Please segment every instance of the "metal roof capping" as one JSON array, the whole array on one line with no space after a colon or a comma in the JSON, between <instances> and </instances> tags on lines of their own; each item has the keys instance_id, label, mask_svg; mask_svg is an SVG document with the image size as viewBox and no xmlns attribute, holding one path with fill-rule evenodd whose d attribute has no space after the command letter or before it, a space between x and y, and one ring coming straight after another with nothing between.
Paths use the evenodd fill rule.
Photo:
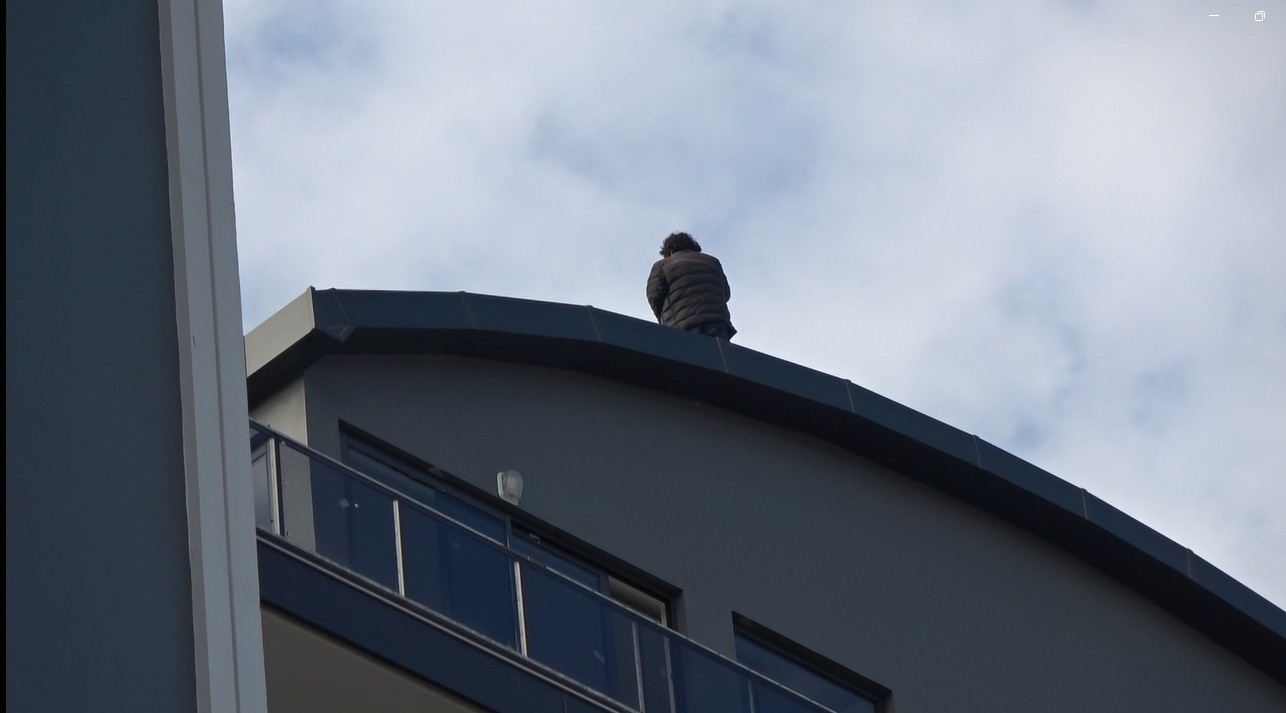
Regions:
<instances>
[{"instance_id":1,"label":"metal roof capping","mask_svg":"<svg viewBox=\"0 0 1286 713\"><path fill-rule=\"evenodd\" d=\"M848 381L733 344L591 307L457 292L402 292L311 288L246 336L248 395L252 406L294 378L325 354L355 353L452 354L572 370L696 399L822 439L943 491L1052 542L1147 597L1286 685L1286 612L1198 556L1093 495L985 441Z\"/></svg>"}]
</instances>

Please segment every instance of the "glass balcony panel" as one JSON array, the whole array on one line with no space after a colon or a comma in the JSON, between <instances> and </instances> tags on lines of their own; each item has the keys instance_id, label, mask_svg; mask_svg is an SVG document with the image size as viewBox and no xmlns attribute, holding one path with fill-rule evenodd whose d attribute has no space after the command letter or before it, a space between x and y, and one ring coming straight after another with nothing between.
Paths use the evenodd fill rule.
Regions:
<instances>
[{"instance_id":1,"label":"glass balcony panel","mask_svg":"<svg viewBox=\"0 0 1286 713\"><path fill-rule=\"evenodd\" d=\"M753 685L755 708L755 713L825 713L825 709L807 703L760 682L756 681Z\"/></svg>"},{"instance_id":2,"label":"glass balcony panel","mask_svg":"<svg viewBox=\"0 0 1286 713\"><path fill-rule=\"evenodd\" d=\"M407 597L464 625L483 635L512 649L517 649L517 631L512 564L508 555L458 528L443 522L426 512L404 502L401 515L405 592Z\"/></svg>"},{"instance_id":3,"label":"glass balcony panel","mask_svg":"<svg viewBox=\"0 0 1286 713\"><path fill-rule=\"evenodd\" d=\"M792 690L797 692L822 705L825 709L839 713L873 713L877 710L875 702L847 688L803 665L746 636L738 634L736 638L737 658L741 663Z\"/></svg>"},{"instance_id":4,"label":"glass balcony panel","mask_svg":"<svg viewBox=\"0 0 1286 713\"><path fill-rule=\"evenodd\" d=\"M312 523L315 553L368 578L390 589L397 590L398 582L392 498L384 492L355 478L320 460L309 462ZM283 455L290 449L283 448Z\"/></svg>"},{"instance_id":5,"label":"glass balcony panel","mask_svg":"<svg viewBox=\"0 0 1286 713\"><path fill-rule=\"evenodd\" d=\"M505 522L445 492L438 492L436 498L435 509L453 519L483 534L500 543L505 543L507 536L507 528Z\"/></svg>"},{"instance_id":6,"label":"glass balcony panel","mask_svg":"<svg viewBox=\"0 0 1286 713\"><path fill-rule=\"evenodd\" d=\"M282 511L282 533L289 542L311 552L317 553L314 531L312 499L312 458L288 443L280 442L278 454L278 474Z\"/></svg>"},{"instance_id":7,"label":"glass balcony panel","mask_svg":"<svg viewBox=\"0 0 1286 713\"><path fill-rule=\"evenodd\" d=\"M407 473L377 457L369 454L356 445L350 445L345 455L348 465L424 505L464 524L499 542L504 542L506 537L506 526L502 520L447 493L423 483Z\"/></svg>"},{"instance_id":8,"label":"glass balcony panel","mask_svg":"<svg viewBox=\"0 0 1286 713\"><path fill-rule=\"evenodd\" d=\"M580 587L525 562L521 562L522 584L528 656L549 667L634 709L639 709L639 693L632 619Z\"/></svg>"},{"instance_id":9,"label":"glass balcony panel","mask_svg":"<svg viewBox=\"0 0 1286 713\"><path fill-rule=\"evenodd\" d=\"M510 542L510 546L514 551L524 554L547 567L596 591L601 591L601 577L598 572L580 565L568 558L560 555L532 539L525 533L516 531Z\"/></svg>"},{"instance_id":10,"label":"glass balcony panel","mask_svg":"<svg viewBox=\"0 0 1286 713\"><path fill-rule=\"evenodd\" d=\"M667 637L659 631L644 624L639 624L638 631L640 667L642 676L642 688L644 700L644 710L648 713L674 713L674 704L670 663L670 643Z\"/></svg>"},{"instance_id":11,"label":"glass balcony panel","mask_svg":"<svg viewBox=\"0 0 1286 713\"><path fill-rule=\"evenodd\" d=\"M805 691L825 708L757 679L693 643L617 607L608 600L524 560L520 561L528 657L635 710L663 713L875 713L876 704L826 680L819 690ZM309 454L307 448L282 440L277 461L281 522L277 532L289 541L395 591L398 578L393 494ZM510 648L518 649L513 555L405 499L400 505L405 593L410 598ZM272 461L259 449L252 455L257 525L273 520L269 486ZM438 491L424 491L447 498L444 511L457 501L469 509L447 513L486 535L505 522ZM738 656L751 665L781 666L780 656L738 636ZM526 548L516 537L515 548L561 569L564 563L535 543ZM802 685L797 672L789 668L776 671L785 685ZM572 567L568 574L590 578Z\"/></svg>"},{"instance_id":12,"label":"glass balcony panel","mask_svg":"<svg viewBox=\"0 0 1286 713\"><path fill-rule=\"evenodd\" d=\"M672 647L676 680L676 695L679 713L751 713L749 697L749 680L743 673L716 657L686 642L674 642L678 644Z\"/></svg>"},{"instance_id":13,"label":"glass balcony panel","mask_svg":"<svg viewBox=\"0 0 1286 713\"><path fill-rule=\"evenodd\" d=\"M253 455L251 466L256 526L270 532L276 533L276 515L273 507L270 452L274 445L270 442Z\"/></svg>"}]
</instances>

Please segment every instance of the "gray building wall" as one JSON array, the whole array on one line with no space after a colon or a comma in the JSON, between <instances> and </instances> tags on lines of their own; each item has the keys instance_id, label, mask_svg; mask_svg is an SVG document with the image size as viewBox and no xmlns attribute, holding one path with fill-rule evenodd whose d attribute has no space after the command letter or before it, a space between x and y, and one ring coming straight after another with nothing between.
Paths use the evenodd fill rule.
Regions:
<instances>
[{"instance_id":1,"label":"gray building wall","mask_svg":"<svg viewBox=\"0 0 1286 713\"><path fill-rule=\"evenodd\" d=\"M177 331L157 4L155 0L6 2L6 442L6 704L10 711L182 711L196 708L190 568L187 537Z\"/></svg>"},{"instance_id":2,"label":"gray building wall","mask_svg":"<svg viewBox=\"0 0 1286 713\"><path fill-rule=\"evenodd\" d=\"M266 398L254 408L251 417L262 423L270 425L281 433L305 443L308 439L308 428L306 402L303 378L294 380Z\"/></svg>"},{"instance_id":3,"label":"gray building wall","mask_svg":"<svg viewBox=\"0 0 1286 713\"><path fill-rule=\"evenodd\" d=\"M304 378L307 398L293 401L306 411L308 443L338 457L341 420L491 492L497 471L516 467L526 478L522 509L682 589L688 635L731 657L734 611L894 690L891 710L900 713L940 711L1278 711L1286 708L1286 691L1263 673L1124 586L1041 539L916 482L818 440L703 404L572 372L458 357L330 355L310 367ZM298 419L277 403L273 419Z\"/></svg>"},{"instance_id":4,"label":"gray building wall","mask_svg":"<svg viewBox=\"0 0 1286 713\"><path fill-rule=\"evenodd\" d=\"M13 711L263 711L265 703L245 416L244 367L233 221L220 3L216 0L122 0L115 2L12 0L6 1L6 708Z\"/></svg>"}]
</instances>

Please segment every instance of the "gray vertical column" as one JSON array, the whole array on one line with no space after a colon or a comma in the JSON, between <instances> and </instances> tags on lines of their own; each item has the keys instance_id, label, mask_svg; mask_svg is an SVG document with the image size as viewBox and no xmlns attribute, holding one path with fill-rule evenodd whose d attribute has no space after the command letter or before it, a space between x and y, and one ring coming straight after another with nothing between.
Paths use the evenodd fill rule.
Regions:
<instances>
[{"instance_id":1,"label":"gray vertical column","mask_svg":"<svg viewBox=\"0 0 1286 713\"><path fill-rule=\"evenodd\" d=\"M221 0L158 0L173 265L188 524L187 540L191 571L196 686L198 711L257 713L267 710L257 564L254 537L254 501L249 459L248 412L233 199L232 166Z\"/></svg>"},{"instance_id":2,"label":"gray vertical column","mask_svg":"<svg viewBox=\"0 0 1286 713\"><path fill-rule=\"evenodd\" d=\"M235 246L227 230L213 230L213 240L175 231L171 203L175 155L167 146L166 70L171 70L171 90L191 80L174 72L173 47L164 48L157 0L91 1L8 0L6 7L6 579L6 709L13 711L131 711L262 710L262 675L232 674L247 648L262 654L257 617L251 630L231 621L232 602L248 600L238 522L237 485L223 487L249 460L224 468L239 441L223 436L224 424L240 421L240 441L246 441L244 404L226 397L237 384L222 383L240 358L239 315L208 316L236 301ZM217 266L200 287L201 268L174 253L187 248L205 252ZM236 679L232 708L210 692ZM218 426L203 425L213 400ZM194 41L171 31L174 47ZM196 483L207 492L190 500ZM209 594L226 591L223 605Z\"/></svg>"}]
</instances>

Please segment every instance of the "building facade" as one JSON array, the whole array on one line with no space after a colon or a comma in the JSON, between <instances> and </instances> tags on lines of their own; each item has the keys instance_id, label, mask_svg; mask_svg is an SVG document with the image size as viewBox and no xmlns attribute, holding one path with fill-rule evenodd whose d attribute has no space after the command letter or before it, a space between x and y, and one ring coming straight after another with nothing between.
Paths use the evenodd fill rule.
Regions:
<instances>
[{"instance_id":1,"label":"building facade","mask_svg":"<svg viewBox=\"0 0 1286 713\"><path fill-rule=\"evenodd\" d=\"M590 308L465 294L310 290L247 337L251 418L261 426L257 453L269 697L274 703L308 677L292 669L311 655L301 641L319 639L418 695L466 710L881 711L1280 710L1286 703L1286 614L1194 555L1089 494L982 441L852 384L737 346ZM497 475L518 471L524 484L516 504L502 497ZM286 572L311 569L307 588Z\"/></svg>"},{"instance_id":2,"label":"building facade","mask_svg":"<svg viewBox=\"0 0 1286 713\"><path fill-rule=\"evenodd\" d=\"M582 307L463 295L310 291L249 336L242 351L220 3L216 0L97 2L6 1L6 708L16 711L603 711L1213 710L1261 711L1286 709L1282 612L1191 553L1089 495L987 444L844 381L729 345ZM497 495L497 473L524 475L516 504Z\"/></svg>"}]
</instances>

